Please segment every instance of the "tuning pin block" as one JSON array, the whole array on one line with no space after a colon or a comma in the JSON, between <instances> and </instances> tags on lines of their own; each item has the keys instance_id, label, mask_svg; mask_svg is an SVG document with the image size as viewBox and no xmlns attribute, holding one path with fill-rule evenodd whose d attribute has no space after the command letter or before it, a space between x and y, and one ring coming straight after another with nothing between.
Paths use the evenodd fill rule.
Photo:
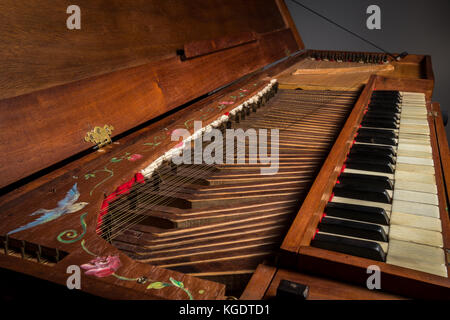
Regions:
<instances>
[{"instance_id":1,"label":"tuning pin block","mask_svg":"<svg viewBox=\"0 0 450 320\"><path fill-rule=\"evenodd\" d=\"M278 83L276 79L272 79L268 85L255 95L229 112L223 115L208 125L198 130L181 142L181 147L179 144L151 163L151 164L141 171L141 173L145 178L149 178L153 180L162 164L168 162L176 155L180 155L185 146L193 140L201 138L205 132L210 131L214 128L218 128L222 126L229 128L231 127L231 121L239 122L241 120L245 119L245 115L250 115L251 110L255 111L259 107L274 95L278 89Z\"/></svg>"}]
</instances>

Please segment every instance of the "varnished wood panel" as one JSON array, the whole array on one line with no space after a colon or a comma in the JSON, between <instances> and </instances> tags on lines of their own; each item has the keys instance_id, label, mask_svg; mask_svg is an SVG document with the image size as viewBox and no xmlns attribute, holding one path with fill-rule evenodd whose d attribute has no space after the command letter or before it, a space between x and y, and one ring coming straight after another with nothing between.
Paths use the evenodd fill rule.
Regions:
<instances>
[{"instance_id":1,"label":"varnished wood panel","mask_svg":"<svg viewBox=\"0 0 450 320\"><path fill-rule=\"evenodd\" d=\"M432 103L432 111L437 113L433 116L435 116L435 124L440 156L440 160L442 164L443 174L444 180L445 182L447 199L449 199L450 191L449 193L450 187L450 154L447 137L446 135L439 103Z\"/></svg>"},{"instance_id":2,"label":"varnished wood panel","mask_svg":"<svg viewBox=\"0 0 450 320\"><path fill-rule=\"evenodd\" d=\"M306 58L310 52L334 53L340 54L340 51L309 50L305 53L305 59L289 69L284 71L279 77L280 84L280 88L291 89L300 88L306 90L358 90L363 88L368 82L371 75L376 74L386 77L399 79L426 80L424 83L431 84L431 89L434 82L434 77L430 57L421 55L409 55L400 61L393 61L389 60L389 64L385 65L369 64L363 64L352 62L318 61L313 61ZM358 54L371 54L365 52L355 53ZM347 70L343 69L345 67L354 67Z\"/></svg>"},{"instance_id":3,"label":"varnished wood panel","mask_svg":"<svg viewBox=\"0 0 450 320\"><path fill-rule=\"evenodd\" d=\"M253 275L240 298L242 300L260 300L264 298L266 292L270 285L277 270L275 267L260 264Z\"/></svg>"},{"instance_id":4,"label":"varnished wood panel","mask_svg":"<svg viewBox=\"0 0 450 320\"><path fill-rule=\"evenodd\" d=\"M371 290L351 284L337 281L323 277L316 276L284 269L279 269L270 266L260 265L254 274L241 298L243 300L269 299L276 298L277 289L282 279L309 286L309 291L307 300L389 300L406 299L403 297L394 295L377 290Z\"/></svg>"},{"instance_id":5,"label":"varnished wood panel","mask_svg":"<svg viewBox=\"0 0 450 320\"><path fill-rule=\"evenodd\" d=\"M264 33L284 28L285 24L274 0L250 0L246 1L234 0L196 0L188 1L180 0L156 1L138 0L120 1L81 0L76 3L81 9L81 30L67 30L66 19L70 16L66 12L67 7L73 3L66 0L43 0L28 2L7 0L0 3L0 64L2 68L0 75L0 99L7 98L119 70L144 64L170 56L175 56L177 49L182 49L184 44L199 40L210 40L243 32Z\"/></svg>"},{"instance_id":6,"label":"varnished wood panel","mask_svg":"<svg viewBox=\"0 0 450 320\"><path fill-rule=\"evenodd\" d=\"M450 156L445 130L442 121L442 115L440 111L440 107L438 103L433 103L428 105L428 108L431 112L432 116L429 117L430 135L433 151L433 159L435 166L435 175L439 198L439 204L440 218L442 226L442 233L444 248L447 256L450 249L450 219L448 209L449 205L448 190L449 186ZM447 276L450 276L450 271L447 265Z\"/></svg>"},{"instance_id":7,"label":"varnished wood panel","mask_svg":"<svg viewBox=\"0 0 450 320\"><path fill-rule=\"evenodd\" d=\"M308 246L304 246L299 249L300 254L297 258L297 270L301 271L329 277L338 280L356 284L360 286L365 286L368 277L367 270L369 266L374 264L373 260L366 259ZM389 292L417 299L447 299L450 295L450 281L446 278L441 277L426 273L383 263L377 261L376 265L380 268L381 274L382 288Z\"/></svg>"},{"instance_id":8,"label":"varnished wood panel","mask_svg":"<svg viewBox=\"0 0 450 320\"><path fill-rule=\"evenodd\" d=\"M92 146L84 141L85 134L96 126L113 125L113 135L119 134L219 87L233 81L298 49L290 29L283 29L262 35L258 41L182 62L178 56L137 67L127 69L61 86L54 87L29 94L0 101L0 151L3 155L0 161L0 188Z\"/></svg>"}]
</instances>

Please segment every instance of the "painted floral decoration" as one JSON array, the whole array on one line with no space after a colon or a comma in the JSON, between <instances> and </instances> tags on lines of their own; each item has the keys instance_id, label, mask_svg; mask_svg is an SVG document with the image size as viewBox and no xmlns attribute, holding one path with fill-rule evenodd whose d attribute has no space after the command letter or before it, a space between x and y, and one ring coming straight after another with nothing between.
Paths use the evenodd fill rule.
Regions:
<instances>
[{"instance_id":1,"label":"painted floral decoration","mask_svg":"<svg viewBox=\"0 0 450 320\"><path fill-rule=\"evenodd\" d=\"M101 257L97 257L86 264L81 265L81 269L88 270L84 273L87 275L92 275L98 277L106 277L111 275L115 273L115 272L121 265L120 259L117 254L113 256Z\"/></svg>"},{"instance_id":2,"label":"painted floral decoration","mask_svg":"<svg viewBox=\"0 0 450 320\"><path fill-rule=\"evenodd\" d=\"M140 154L131 154L127 152L124 156L117 158L118 157L113 157L111 160L111 162L116 163L116 162L120 162L125 159L129 161L136 161L144 157Z\"/></svg>"},{"instance_id":3,"label":"painted floral decoration","mask_svg":"<svg viewBox=\"0 0 450 320\"><path fill-rule=\"evenodd\" d=\"M141 159L143 156L139 154L135 154L131 155L128 159L130 161L135 161Z\"/></svg>"}]
</instances>

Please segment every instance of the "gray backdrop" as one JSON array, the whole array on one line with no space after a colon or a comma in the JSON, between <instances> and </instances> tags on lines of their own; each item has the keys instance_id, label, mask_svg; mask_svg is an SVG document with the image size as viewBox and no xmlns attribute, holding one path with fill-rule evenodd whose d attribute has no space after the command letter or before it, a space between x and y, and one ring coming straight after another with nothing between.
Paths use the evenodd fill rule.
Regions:
<instances>
[{"instance_id":1,"label":"gray backdrop","mask_svg":"<svg viewBox=\"0 0 450 320\"><path fill-rule=\"evenodd\" d=\"M450 60L447 56L450 51L450 0L378 0L374 1L360 0L297 0L305 5L376 44L389 52L405 52L417 54L431 54L435 81L435 87L432 101L440 102L442 110L449 112L450 106ZM307 49L317 49L367 51L378 52L378 50L308 11L289 0L285 0L287 5ZM381 10L381 30L369 30L366 26L367 15L366 10L368 6L373 4L379 6ZM450 137L450 124L446 126L447 137Z\"/></svg>"}]
</instances>

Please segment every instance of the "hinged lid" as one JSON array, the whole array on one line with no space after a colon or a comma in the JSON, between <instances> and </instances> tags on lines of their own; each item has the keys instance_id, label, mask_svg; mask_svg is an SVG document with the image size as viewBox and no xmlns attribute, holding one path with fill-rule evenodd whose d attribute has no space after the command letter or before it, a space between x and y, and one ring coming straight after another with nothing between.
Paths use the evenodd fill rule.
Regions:
<instances>
[{"instance_id":1,"label":"hinged lid","mask_svg":"<svg viewBox=\"0 0 450 320\"><path fill-rule=\"evenodd\" d=\"M0 76L0 188L92 147L85 139L87 133L97 127L113 126L113 137L273 62L304 48L283 0L166 0L108 0L77 0L81 13L81 29L68 30L66 20L71 16L67 12L68 1L59 0L41 0L24 3L13 0L4 0L0 6L0 63L2 67Z\"/></svg>"}]
</instances>

